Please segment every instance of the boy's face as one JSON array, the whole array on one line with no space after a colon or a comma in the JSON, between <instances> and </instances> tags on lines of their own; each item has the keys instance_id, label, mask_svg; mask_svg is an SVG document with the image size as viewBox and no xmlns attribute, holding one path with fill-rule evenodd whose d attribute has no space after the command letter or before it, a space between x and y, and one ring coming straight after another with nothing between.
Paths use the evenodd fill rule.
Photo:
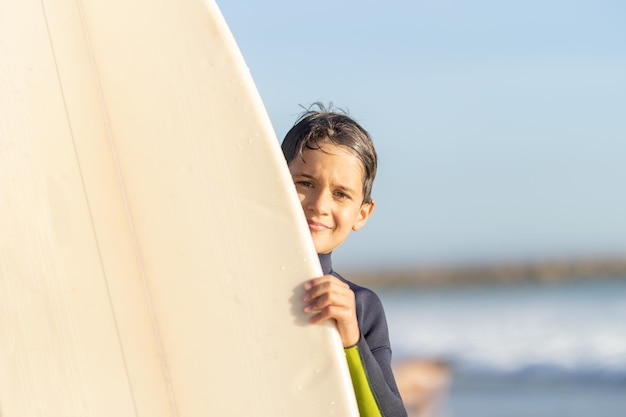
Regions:
<instances>
[{"instance_id":1,"label":"boy's face","mask_svg":"<svg viewBox=\"0 0 626 417\"><path fill-rule=\"evenodd\" d=\"M301 159L299 155L288 165L306 217L317 253L328 253L342 244L348 236L351 230L359 230L366 222L374 207L374 203L363 203L363 168L360 160L344 148L328 143L320 150L304 149Z\"/></svg>"}]
</instances>

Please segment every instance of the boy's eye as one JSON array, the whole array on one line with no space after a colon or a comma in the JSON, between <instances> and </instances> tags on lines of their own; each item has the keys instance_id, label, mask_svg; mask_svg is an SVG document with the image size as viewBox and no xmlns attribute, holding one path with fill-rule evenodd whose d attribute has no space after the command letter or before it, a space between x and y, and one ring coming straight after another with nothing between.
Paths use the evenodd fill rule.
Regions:
<instances>
[{"instance_id":1,"label":"boy's eye","mask_svg":"<svg viewBox=\"0 0 626 417\"><path fill-rule=\"evenodd\" d=\"M307 187L311 187L314 185L309 181L299 180L301 181L296 181L295 184L300 186Z\"/></svg>"},{"instance_id":2,"label":"boy's eye","mask_svg":"<svg viewBox=\"0 0 626 417\"><path fill-rule=\"evenodd\" d=\"M335 194L335 198L336 197L343 200L344 199L348 199L351 197L346 193L341 191L337 191L333 194Z\"/></svg>"}]
</instances>

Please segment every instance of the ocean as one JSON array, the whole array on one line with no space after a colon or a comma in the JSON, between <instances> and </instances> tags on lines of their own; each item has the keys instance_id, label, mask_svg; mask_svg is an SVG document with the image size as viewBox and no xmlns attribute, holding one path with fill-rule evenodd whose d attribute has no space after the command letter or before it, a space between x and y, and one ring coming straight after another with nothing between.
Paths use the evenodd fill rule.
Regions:
<instances>
[{"instance_id":1,"label":"ocean","mask_svg":"<svg viewBox=\"0 0 626 417\"><path fill-rule=\"evenodd\" d=\"M597 278L549 283L526 283L437 288L415 288L377 291L385 306L396 361L415 358L444 360L453 367L453 382L444 403L438 410L436 417L553 417L626 416L626 279L601 279Z\"/></svg>"}]
</instances>

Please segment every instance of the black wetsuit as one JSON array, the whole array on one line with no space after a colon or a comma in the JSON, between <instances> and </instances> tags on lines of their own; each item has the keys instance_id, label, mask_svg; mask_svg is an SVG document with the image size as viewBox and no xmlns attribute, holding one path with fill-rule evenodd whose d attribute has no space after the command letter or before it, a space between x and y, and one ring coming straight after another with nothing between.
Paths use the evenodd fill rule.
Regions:
<instances>
[{"instance_id":1,"label":"black wetsuit","mask_svg":"<svg viewBox=\"0 0 626 417\"><path fill-rule=\"evenodd\" d=\"M378 407L378 414L375 410L371 415L381 415L385 417L403 417L407 415L392 372L391 363L391 349L389 339L387 322L382 304L378 296L371 290L354 284L342 277L332 269L331 253L319 255L321 265L324 275L331 274L349 285L355 294L358 325L362 336L356 346L368 385ZM362 404L358 404L363 415ZM349 366L355 366L348 360ZM357 400L361 397L357 391Z\"/></svg>"}]
</instances>

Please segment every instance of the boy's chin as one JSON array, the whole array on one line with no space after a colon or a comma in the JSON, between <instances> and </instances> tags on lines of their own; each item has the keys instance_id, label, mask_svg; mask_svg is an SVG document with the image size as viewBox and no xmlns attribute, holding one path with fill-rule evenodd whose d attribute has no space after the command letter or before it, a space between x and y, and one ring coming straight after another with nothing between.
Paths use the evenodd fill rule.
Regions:
<instances>
[{"instance_id":1,"label":"boy's chin","mask_svg":"<svg viewBox=\"0 0 626 417\"><path fill-rule=\"evenodd\" d=\"M314 245L317 253L320 254L326 254L332 252L335 248L336 250L336 246L334 246L326 244L318 244L318 243L314 241Z\"/></svg>"},{"instance_id":2,"label":"boy's chin","mask_svg":"<svg viewBox=\"0 0 626 417\"><path fill-rule=\"evenodd\" d=\"M335 237L329 239L329 236L323 236L320 234L312 233L313 242L316 250L318 254L326 254L331 252L337 248L342 244L345 239L338 239Z\"/></svg>"}]
</instances>

